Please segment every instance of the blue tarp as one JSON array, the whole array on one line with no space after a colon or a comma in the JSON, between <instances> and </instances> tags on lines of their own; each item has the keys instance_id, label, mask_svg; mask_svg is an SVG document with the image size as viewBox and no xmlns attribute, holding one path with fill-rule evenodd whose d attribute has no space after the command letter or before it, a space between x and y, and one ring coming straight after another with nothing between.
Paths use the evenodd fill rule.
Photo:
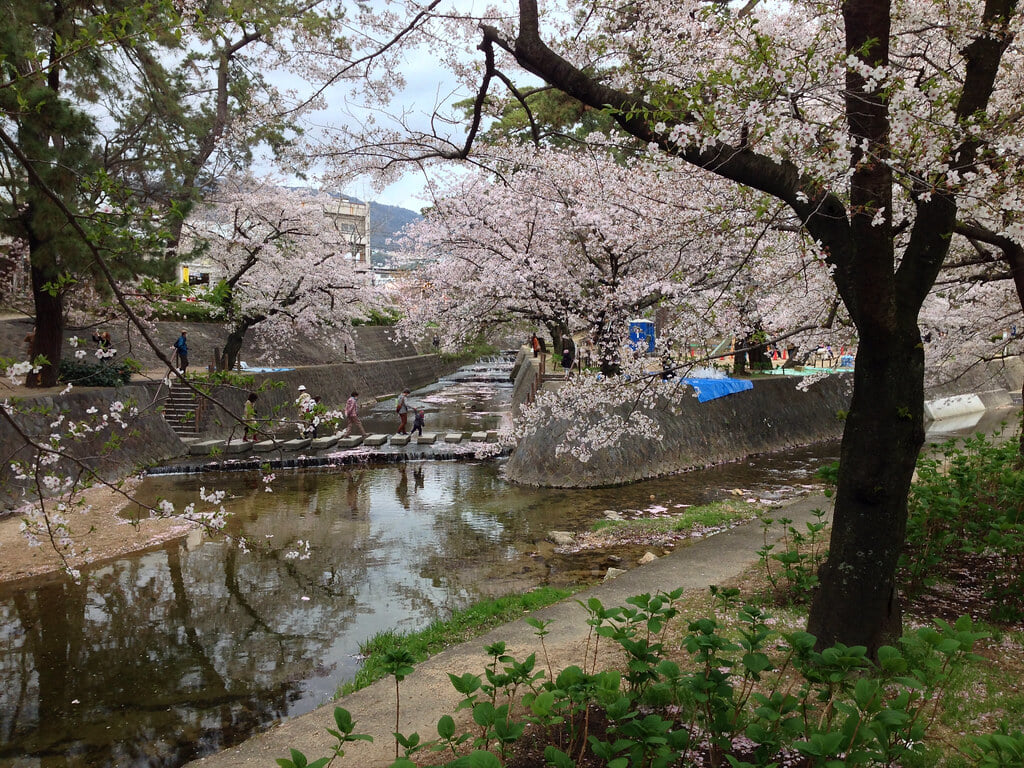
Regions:
<instances>
[{"instance_id":1,"label":"blue tarp","mask_svg":"<svg viewBox=\"0 0 1024 768\"><path fill-rule=\"evenodd\" d=\"M682 378L682 382L692 387L696 390L699 402L704 402L754 388L751 380L741 380L725 378L719 379L695 378Z\"/></svg>"}]
</instances>

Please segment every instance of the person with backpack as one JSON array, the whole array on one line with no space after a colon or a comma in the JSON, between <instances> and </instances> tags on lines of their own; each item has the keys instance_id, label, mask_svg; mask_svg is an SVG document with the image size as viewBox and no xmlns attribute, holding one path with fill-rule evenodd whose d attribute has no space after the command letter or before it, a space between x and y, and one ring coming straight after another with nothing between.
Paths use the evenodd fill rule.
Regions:
<instances>
[{"instance_id":1,"label":"person with backpack","mask_svg":"<svg viewBox=\"0 0 1024 768\"><path fill-rule=\"evenodd\" d=\"M410 389L404 389L402 393L399 397L396 404L396 411L400 418L400 424L397 434L407 434L407 422L409 407L407 402L407 398L410 393Z\"/></svg>"}]
</instances>

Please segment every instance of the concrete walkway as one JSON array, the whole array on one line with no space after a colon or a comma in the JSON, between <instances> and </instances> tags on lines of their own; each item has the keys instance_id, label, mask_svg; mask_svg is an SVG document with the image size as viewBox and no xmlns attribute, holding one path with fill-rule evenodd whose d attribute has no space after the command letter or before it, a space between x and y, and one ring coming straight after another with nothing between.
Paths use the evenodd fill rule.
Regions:
<instances>
[{"instance_id":1,"label":"concrete walkway","mask_svg":"<svg viewBox=\"0 0 1024 768\"><path fill-rule=\"evenodd\" d=\"M763 545L763 527L755 521L696 542L533 614L537 619L553 621L544 642L552 659L568 660L555 669L581 662L588 634L585 610L576 602L595 597L606 607L618 606L634 595L681 588L691 591L704 591L709 585L723 584L758 562L757 550ZM353 694L274 727L233 748L190 763L193 768L273 767L277 758L288 757L290 748L300 749L311 760L329 755L333 739L325 731L334 727L333 712L336 705L348 709L356 722L356 732L372 734L374 742L357 742L347 747L345 757L336 763L337 767L382 768L394 761L394 680L388 677ZM406 735L417 731L425 741L436 737L437 718L454 712L460 698L448 679L448 672L481 674L488 660L482 649L489 644L504 640L510 653L519 660L537 651L539 669L544 659L535 630L522 620L499 627L478 638L450 648L417 665L415 672L401 683L401 719L399 730ZM776 510L775 519L785 514L801 531L815 509L832 509L825 496L811 496ZM777 524L772 529L775 541L782 537L783 527ZM606 666L611 657L599 661Z\"/></svg>"}]
</instances>

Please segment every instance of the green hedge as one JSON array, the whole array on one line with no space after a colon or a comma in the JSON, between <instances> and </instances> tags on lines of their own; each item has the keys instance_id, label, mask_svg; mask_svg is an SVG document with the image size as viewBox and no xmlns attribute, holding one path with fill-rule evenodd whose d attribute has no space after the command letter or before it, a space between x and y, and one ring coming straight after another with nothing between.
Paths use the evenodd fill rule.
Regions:
<instances>
[{"instance_id":1,"label":"green hedge","mask_svg":"<svg viewBox=\"0 0 1024 768\"><path fill-rule=\"evenodd\" d=\"M69 359L61 359L58 370L59 380L77 386L118 386L126 384L130 381L132 374L140 371L140 366L135 360L128 358L95 362L87 360Z\"/></svg>"}]
</instances>

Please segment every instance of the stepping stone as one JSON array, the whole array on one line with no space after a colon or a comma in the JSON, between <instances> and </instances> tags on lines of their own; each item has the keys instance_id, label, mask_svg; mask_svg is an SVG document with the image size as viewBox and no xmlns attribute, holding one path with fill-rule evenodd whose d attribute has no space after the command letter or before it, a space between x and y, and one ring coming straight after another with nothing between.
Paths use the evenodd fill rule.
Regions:
<instances>
[{"instance_id":1,"label":"stepping stone","mask_svg":"<svg viewBox=\"0 0 1024 768\"><path fill-rule=\"evenodd\" d=\"M242 454L250 452L252 449L252 443L248 441L244 441L240 439L236 439L225 442L223 446L223 452L226 454Z\"/></svg>"},{"instance_id":2,"label":"stepping stone","mask_svg":"<svg viewBox=\"0 0 1024 768\"><path fill-rule=\"evenodd\" d=\"M472 433L470 439L476 442L486 442L488 438L488 432L477 431Z\"/></svg>"},{"instance_id":3,"label":"stepping stone","mask_svg":"<svg viewBox=\"0 0 1024 768\"><path fill-rule=\"evenodd\" d=\"M486 442L497 442L498 438L498 430L488 430L486 433Z\"/></svg>"},{"instance_id":4,"label":"stepping stone","mask_svg":"<svg viewBox=\"0 0 1024 768\"><path fill-rule=\"evenodd\" d=\"M266 452L281 447L282 444L275 440L270 439L252 443L253 451L258 452Z\"/></svg>"},{"instance_id":5,"label":"stepping stone","mask_svg":"<svg viewBox=\"0 0 1024 768\"><path fill-rule=\"evenodd\" d=\"M329 448L337 443L340 439L338 435L330 435L322 437L314 438L311 444L312 449L319 450Z\"/></svg>"},{"instance_id":6,"label":"stepping stone","mask_svg":"<svg viewBox=\"0 0 1024 768\"><path fill-rule=\"evenodd\" d=\"M359 446L363 441L365 437L361 436L352 436L340 438L337 443L338 448L351 448Z\"/></svg>"},{"instance_id":7,"label":"stepping stone","mask_svg":"<svg viewBox=\"0 0 1024 768\"><path fill-rule=\"evenodd\" d=\"M363 445L370 446L381 446L386 444L388 440L388 435L384 434L372 434L363 439Z\"/></svg>"},{"instance_id":8,"label":"stepping stone","mask_svg":"<svg viewBox=\"0 0 1024 768\"><path fill-rule=\"evenodd\" d=\"M424 432L422 435L416 435L416 444L432 444L436 441L437 437L437 433Z\"/></svg>"},{"instance_id":9,"label":"stepping stone","mask_svg":"<svg viewBox=\"0 0 1024 768\"><path fill-rule=\"evenodd\" d=\"M390 436L389 441L391 445L396 446L405 446L409 443L410 439L410 435L402 435L396 434Z\"/></svg>"},{"instance_id":10,"label":"stepping stone","mask_svg":"<svg viewBox=\"0 0 1024 768\"><path fill-rule=\"evenodd\" d=\"M282 449L290 451L295 451L304 449L310 446L312 439L310 438L297 438L285 441L282 445Z\"/></svg>"},{"instance_id":11,"label":"stepping stone","mask_svg":"<svg viewBox=\"0 0 1024 768\"><path fill-rule=\"evenodd\" d=\"M447 433L442 437L446 443L460 443L463 438L462 433Z\"/></svg>"},{"instance_id":12,"label":"stepping stone","mask_svg":"<svg viewBox=\"0 0 1024 768\"><path fill-rule=\"evenodd\" d=\"M189 455L206 455L210 453L213 448L222 446L224 441L217 439L207 439L192 443L189 447Z\"/></svg>"}]
</instances>

